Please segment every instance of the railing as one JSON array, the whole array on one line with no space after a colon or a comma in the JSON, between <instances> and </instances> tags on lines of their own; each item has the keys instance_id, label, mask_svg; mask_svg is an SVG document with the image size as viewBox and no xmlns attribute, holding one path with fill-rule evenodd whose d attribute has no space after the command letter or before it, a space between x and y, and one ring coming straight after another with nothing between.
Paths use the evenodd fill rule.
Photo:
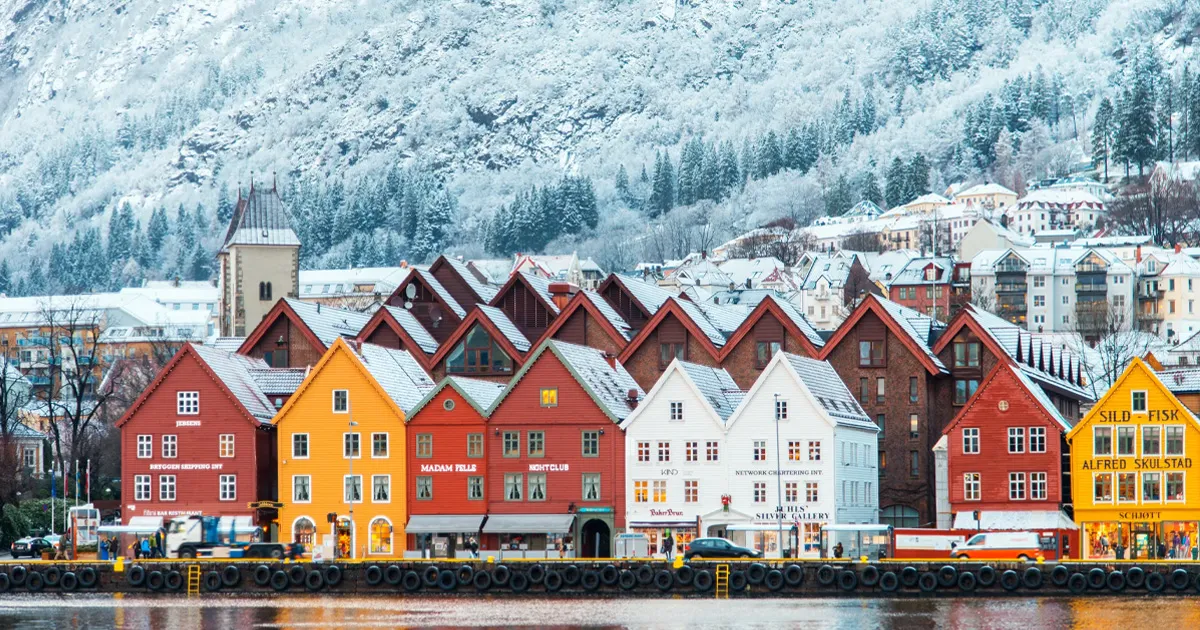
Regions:
<instances>
[{"instance_id":1,"label":"railing","mask_svg":"<svg viewBox=\"0 0 1200 630\"><path fill-rule=\"evenodd\" d=\"M1001 283L996 285L996 293L1024 293L1028 290L1028 283Z\"/></svg>"},{"instance_id":2,"label":"railing","mask_svg":"<svg viewBox=\"0 0 1200 630\"><path fill-rule=\"evenodd\" d=\"M1075 286L1076 293L1082 293L1086 292L1093 293L1107 293L1108 287L1107 283L1091 283L1077 282Z\"/></svg>"},{"instance_id":3,"label":"railing","mask_svg":"<svg viewBox=\"0 0 1200 630\"><path fill-rule=\"evenodd\" d=\"M1153 311L1151 312L1139 312L1137 316L1139 320L1152 321L1162 321L1164 318L1164 314L1159 311Z\"/></svg>"},{"instance_id":4,"label":"railing","mask_svg":"<svg viewBox=\"0 0 1200 630\"><path fill-rule=\"evenodd\" d=\"M1158 300L1161 296L1161 292L1157 290L1143 290L1138 293L1138 298L1142 300Z\"/></svg>"}]
</instances>

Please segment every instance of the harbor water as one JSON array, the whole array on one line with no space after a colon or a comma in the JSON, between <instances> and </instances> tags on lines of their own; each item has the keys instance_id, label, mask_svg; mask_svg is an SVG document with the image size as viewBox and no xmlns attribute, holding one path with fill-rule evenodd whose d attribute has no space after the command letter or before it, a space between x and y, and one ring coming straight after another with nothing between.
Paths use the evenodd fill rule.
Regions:
<instances>
[{"instance_id":1,"label":"harbor water","mask_svg":"<svg viewBox=\"0 0 1200 630\"><path fill-rule=\"evenodd\" d=\"M1028 630L1035 628L1135 628L1139 627L1200 628L1200 607L1190 598L1118 597L1114 598L760 599L723 600L705 599L675 599L457 598L237 597L211 596L195 599L144 596L78 595L63 597L55 595L9 595L0 601L0 628L133 628L204 628L236 630L304 628L527 627L582 628L789 628L858 630L876 628L974 628Z\"/></svg>"}]
</instances>

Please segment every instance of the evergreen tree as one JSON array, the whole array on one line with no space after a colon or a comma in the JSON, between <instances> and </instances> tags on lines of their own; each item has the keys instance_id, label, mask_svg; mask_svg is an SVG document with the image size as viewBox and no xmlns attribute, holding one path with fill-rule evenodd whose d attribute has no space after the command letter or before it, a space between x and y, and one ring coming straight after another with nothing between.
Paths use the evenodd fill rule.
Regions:
<instances>
[{"instance_id":1,"label":"evergreen tree","mask_svg":"<svg viewBox=\"0 0 1200 630\"><path fill-rule=\"evenodd\" d=\"M841 174L837 178L832 186L827 189L824 199L825 210L827 215L833 217L840 216L846 212L853 204L851 187L845 175Z\"/></svg>"},{"instance_id":2,"label":"evergreen tree","mask_svg":"<svg viewBox=\"0 0 1200 630\"><path fill-rule=\"evenodd\" d=\"M175 234L179 243L192 243L195 239L195 235L194 230L195 226L190 214L184 205L180 204L177 211L177 215L175 223Z\"/></svg>"},{"instance_id":3,"label":"evergreen tree","mask_svg":"<svg viewBox=\"0 0 1200 630\"><path fill-rule=\"evenodd\" d=\"M757 158L757 164L759 171L758 178L764 178L778 173L783 167L783 159L782 150L777 136L774 131L770 131L760 140L759 151Z\"/></svg>"},{"instance_id":4,"label":"evergreen tree","mask_svg":"<svg viewBox=\"0 0 1200 630\"><path fill-rule=\"evenodd\" d=\"M107 258L110 263L122 266L131 255L134 224L133 212L128 203L123 203L111 213L108 229L108 247Z\"/></svg>"},{"instance_id":5,"label":"evergreen tree","mask_svg":"<svg viewBox=\"0 0 1200 630\"><path fill-rule=\"evenodd\" d=\"M881 208L885 205L884 192L880 189L876 175L872 169L868 169L861 174L858 184L859 199L870 201Z\"/></svg>"},{"instance_id":6,"label":"evergreen tree","mask_svg":"<svg viewBox=\"0 0 1200 630\"><path fill-rule=\"evenodd\" d=\"M147 239L141 228L140 219L135 223L131 255L141 269L146 270L152 269L156 266L157 258L151 250Z\"/></svg>"},{"instance_id":7,"label":"evergreen tree","mask_svg":"<svg viewBox=\"0 0 1200 630\"><path fill-rule=\"evenodd\" d=\"M912 199L907 197L908 183L908 173L902 160L898 156L893 159L885 175L885 196L888 208L893 208L904 204Z\"/></svg>"},{"instance_id":8,"label":"evergreen tree","mask_svg":"<svg viewBox=\"0 0 1200 630\"><path fill-rule=\"evenodd\" d=\"M1111 100L1106 97L1100 103L1093 123L1091 140L1093 164L1097 166L1103 164L1104 182L1108 180L1108 167L1112 146L1114 119L1114 110Z\"/></svg>"},{"instance_id":9,"label":"evergreen tree","mask_svg":"<svg viewBox=\"0 0 1200 630\"><path fill-rule=\"evenodd\" d=\"M1187 113L1188 127L1186 151L1193 157L1200 157L1200 78L1193 77L1189 83L1190 87L1187 98Z\"/></svg>"},{"instance_id":10,"label":"evergreen tree","mask_svg":"<svg viewBox=\"0 0 1200 630\"><path fill-rule=\"evenodd\" d=\"M615 181L615 188L620 199L627 205L631 206L633 205L629 179L624 164L620 164Z\"/></svg>"},{"instance_id":11,"label":"evergreen tree","mask_svg":"<svg viewBox=\"0 0 1200 630\"><path fill-rule=\"evenodd\" d=\"M219 187L216 208L217 214L216 219L220 227L228 226L232 218L234 207L234 203L230 196L227 184L223 181Z\"/></svg>"},{"instance_id":12,"label":"evergreen tree","mask_svg":"<svg viewBox=\"0 0 1200 630\"><path fill-rule=\"evenodd\" d=\"M453 211L453 204L447 192L443 189L438 189L426 202L418 222L417 233L411 248L415 260L419 262L427 262L441 254L447 243L447 236L451 226Z\"/></svg>"},{"instance_id":13,"label":"evergreen tree","mask_svg":"<svg viewBox=\"0 0 1200 630\"><path fill-rule=\"evenodd\" d=\"M649 205L651 218L655 218L671 210L675 204L674 194L675 186L675 179L669 154L664 153L656 156L656 164Z\"/></svg>"},{"instance_id":14,"label":"evergreen tree","mask_svg":"<svg viewBox=\"0 0 1200 630\"><path fill-rule=\"evenodd\" d=\"M1156 141L1157 157L1173 163L1175 157L1175 141L1174 118L1175 112L1174 87L1168 77L1164 82L1159 98L1157 116L1157 136Z\"/></svg>"},{"instance_id":15,"label":"evergreen tree","mask_svg":"<svg viewBox=\"0 0 1200 630\"><path fill-rule=\"evenodd\" d=\"M930 174L930 167L926 159L923 154L919 153L913 157L908 166L907 171L907 176L906 193L910 201L930 192L929 178Z\"/></svg>"},{"instance_id":16,"label":"evergreen tree","mask_svg":"<svg viewBox=\"0 0 1200 630\"><path fill-rule=\"evenodd\" d=\"M740 189L741 185L744 180L744 176L739 167L736 150L730 140L722 144L719 152L720 156L720 176L722 195L727 194L729 190Z\"/></svg>"},{"instance_id":17,"label":"evergreen tree","mask_svg":"<svg viewBox=\"0 0 1200 630\"><path fill-rule=\"evenodd\" d=\"M160 251L165 240L170 231L169 221L167 217L165 209L160 206L153 211L147 225L147 243L149 252L156 254Z\"/></svg>"},{"instance_id":18,"label":"evergreen tree","mask_svg":"<svg viewBox=\"0 0 1200 630\"><path fill-rule=\"evenodd\" d=\"M11 274L7 260L0 260L0 295L13 295L13 288Z\"/></svg>"},{"instance_id":19,"label":"evergreen tree","mask_svg":"<svg viewBox=\"0 0 1200 630\"><path fill-rule=\"evenodd\" d=\"M1135 81L1132 89L1125 95L1119 115L1120 122L1116 136L1115 146L1116 152L1125 163L1127 170L1129 165L1136 165L1140 175L1144 176L1145 165L1151 162L1155 155L1155 140L1157 129L1153 98L1148 80L1143 78Z\"/></svg>"}]
</instances>

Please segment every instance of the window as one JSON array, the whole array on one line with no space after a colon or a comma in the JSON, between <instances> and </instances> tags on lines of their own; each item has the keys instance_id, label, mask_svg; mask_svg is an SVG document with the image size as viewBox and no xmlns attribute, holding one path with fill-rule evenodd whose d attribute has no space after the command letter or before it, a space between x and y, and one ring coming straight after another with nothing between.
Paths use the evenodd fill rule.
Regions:
<instances>
[{"instance_id":1,"label":"window","mask_svg":"<svg viewBox=\"0 0 1200 630\"><path fill-rule=\"evenodd\" d=\"M507 431L503 433L503 457L520 457L520 436L519 432L513 431Z\"/></svg>"},{"instance_id":2,"label":"window","mask_svg":"<svg viewBox=\"0 0 1200 630\"><path fill-rule=\"evenodd\" d=\"M468 500L483 500L483 477L479 476L471 476L467 478L468 484Z\"/></svg>"},{"instance_id":3,"label":"window","mask_svg":"<svg viewBox=\"0 0 1200 630\"><path fill-rule=\"evenodd\" d=\"M954 368L976 368L980 367L980 352L981 344L978 342L954 342Z\"/></svg>"},{"instance_id":4,"label":"window","mask_svg":"<svg viewBox=\"0 0 1200 630\"><path fill-rule=\"evenodd\" d=\"M600 473L582 473L583 492L582 496L584 501L597 501L600 499L601 477Z\"/></svg>"},{"instance_id":5,"label":"window","mask_svg":"<svg viewBox=\"0 0 1200 630\"><path fill-rule=\"evenodd\" d=\"M981 495L980 486L980 473L974 472L970 472L963 475L964 485L964 500L971 501L975 501L980 500Z\"/></svg>"},{"instance_id":6,"label":"window","mask_svg":"<svg viewBox=\"0 0 1200 630\"><path fill-rule=\"evenodd\" d=\"M23 448L23 467L28 468L37 468L37 448L29 447Z\"/></svg>"},{"instance_id":7,"label":"window","mask_svg":"<svg viewBox=\"0 0 1200 630\"><path fill-rule=\"evenodd\" d=\"M467 458L483 458L483 433L472 433L467 435Z\"/></svg>"},{"instance_id":8,"label":"window","mask_svg":"<svg viewBox=\"0 0 1200 630\"><path fill-rule=\"evenodd\" d=\"M1180 456L1184 454L1184 427L1177 425L1165 426L1166 440L1166 456Z\"/></svg>"},{"instance_id":9,"label":"window","mask_svg":"<svg viewBox=\"0 0 1200 630\"><path fill-rule=\"evenodd\" d=\"M978 389L979 383L979 379L955 379L955 388L953 405L965 405Z\"/></svg>"},{"instance_id":10,"label":"window","mask_svg":"<svg viewBox=\"0 0 1200 630\"><path fill-rule=\"evenodd\" d=\"M1131 457L1135 456L1136 427L1130 426L1117 427L1117 456L1127 456Z\"/></svg>"},{"instance_id":11,"label":"window","mask_svg":"<svg viewBox=\"0 0 1200 630\"><path fill-rule=\"evenodd\" d=\"M766 461L766 441L760 440L753 441L753 461Z\"/></svg>"},{"instance_id":12,"label":"window","mask_svg":"<svg viewBox=\"0 0 1200 630\"><path fill-rule=\"evenodd\" d=\"M1097 457L1102 456L1112 456L1112 427L1095 427L1093 439L1093 456Z\"/></svg>"},{"instance_id":13,"label":"window","mask_svg":"<svg viewBox=\"0 0 1200 630\"><path fill-rule=\"evenodd\" d=\"M653 493L653 503L663 503L667 502L667 484L666 480L655 480L652 485Z\"/></svg>"},{"instance_id":14,"label":"window","mask_svg":"<svg viewBox=\"0 0 1200 630\"><path fill-rule=\"evenodd\" d=\"M1168 472L1166 475L1166 501L1171 502L1183 502L1185 499L1185 472Z\"/></svg>"},{"instance_id":15,"label":"window","mask_svg":"<svg viewBox=\"0 0 1200 630\"><path fill-rule=\"evenodd\" d=\"M416 495L418 500L432 500L432 490L433 480L431 476L418 476L416 479Z\"/></svg>"},{"instance_id":16,"label":"window","mask_svg":"<svg viewBox=\"0 0 1200 630\"><path fill-rule=\"evenodd\" d=\"M311 502L311 475L296 475L292 477L292 500L296 503L307 503Z\"/></svg>"},{"instance_id":17,"label":"window","mask_svg":"<svg viewBox=\"0 0 1200 630\"><path fill-rule=\"evenodd\" d=\"M151 500L151 479L150 475L135 475L134 479L135 483L135 501L147 501Z\"/></svg>"},{"instance_id":18,"label":"window","mask_svg":"<svg viewBox=\"0 0 1200 630\"><path fill-rule=\"evenodd\" d=\"M881 477L885 474L887 467L887 459L886 452L881 450L878 454L878 469Z\"/></svg>"},{"instance_id":19,"label":"window","mask_svg":"<svg viewBox=\"0 0 1200 630\"><path fill-rule=\"evenodd\" d=\"M978 454L980 451L980 445L979 436L980 432L978 428L967 428L963 430L963 438L962 452L965 454Z\"/></svg>"},{"instance_id":20,"label":"window","mask_svg":"<svg viewBox=\"0 0 1200 630\"><path fill-rule=\"evenodd\" d=\"M344 443L344 458L361 458L360 445L360 434L356 433L343 433Z\"/></svg>"},{"instance_id":21,"label":"window","mask_svg":"<svg viewBox=\"0 0 1200 630\"><path fill-rule=\"evenodd\" d=\"M1009 496L1010 500L1026 500L1026 485L1025 487L1026 476L1024 472L1009 473Z\"/></svg>"},{"instance_id":22,"label":"window","mask_svg":"<svg viewBox=\"0 0 1200 630\"><path fill-rule=\"evenodd\" d=\"M674 359L686 360L686 343L680 342L678 343L660 343L659 368L664 370L670 363Z\"/></svg>"},{"instance_id":23,"label":"window","mask_svg":"<svg viewBox=\"0 0 1200 630\"><path fill-rule=\"evenodd\" d=\"M1031 472L1029 475L1029 498L1032 500L1045 500L1047 497L1047 474L1044 472Z\"/></svg>"},{"instance_id":24,"label":"window","mask_svg":"<svg viewBox=\"0 0 1200 630\"><path fill-rule=\"evenodd\" d=\"M235 456L235 438L234 434L219 434L219 458L231 458Z\"/></svg>"},{"instance_id":25,"label":"window","mask_svg":"<svg viewBox=\"0 0 1200 630\"><path fill-rule=\"evenodd\" d=\"M1008 430L1008 453L1025 453L1025 435L1023 427L1010 427Z\"/></svg>"},{"instance_id":26,"label":"window","mask_svg":"<svg viewBox=\"0 0 1200 630\"><path fill-rule=\"evenodd\" d=\"M910 416L910 439L919 439L919 415L913 412Z\"/></svg>"},{"instance_id":27,"label":"window","mask_svg":"<svg viewBox=\"0 0 1200 630\"><path fill-rule=\"evenodd\" d=\"M919 398L918 387L918 377L909 377L909 397L910 403L917 403Z\"/></svg>"},{"instance_id":28,"label":"window","mask_svg":"<svg viewBox=\"0 0 1200 630\"><path fill-rule=\"evenodd\" d=\"M1142 474L1142 502L1156 502L1161 501L1161 474L1156 472L1152 473L1146 472Z\"/></svg>"},{"instance_id":29,"label":"window","mask_svg":"<svg viewBox=\"0 0 1200 630\"><path fill-rule=\"evenodd\" d=\"M599 431L584 431L582 434L582 456L587 457L599 457Z\"/></svg>"},{"instance_id":30,"label":"window","mask_svg":"<svg viewBox=\"0 0 1200 630\"><path fill-rule=\"evenodd\" d=\"M811 503L819 502L819 483L814 481L807 481L805 484L805 492L806 502Z\"/></svg>"},{"instance_id":31,"label":"window","mask_svg":"<svg viewBox=\"0 0 1200 630\"><path fill-rule=\"evenodd\" d=\"M390 479L391 475L372 475L372 502L377 503L390 503Z\"/></svg>"},{"instance_id":32,"label":"window","mask_svg":"<svg viewBox=\"0 0 1200 630\"><path fill-rule=\"evenodd\" d=\"M636 503L646 503L649 501L648 486L649 485L648 481L634 481L634 497Z\"/></svg>"},{"instance_id":33,"label":"window","mask_svg":"<svg viewBox=\"0 0 1200 630\"><path fill-rule=\"evenodd\" d=\"M801 461L803 449L800 441L788 441L788 461Z\"/></svg>"},{"instance_id":34,"label":"window","mask_svg":"<svg viewBox=\"0 0 1200 630\"><path fill-rule=\"evenodd\" d=\"M292 457L296 459L306 459L309 457L308 438L308 434L293 434L292 438Z\"/></svg>"},{"instance_id":35,"label":"window","mask_svg":"<svg viewBox=\"0 0 1200 630\"><path fill-rule=\"evenodd\" d=\"M546 497L546 473L530 473L528 476L528 500L533 501L545 501Z\"/></svg>"},{"instance_id":36,"label":"window","mask_svg":"<svg viewBox=\"0 0 1200 630\"><path fill-rule=\"evenodd\" d=\"M808 443L808 461L821 461L821 441L810 441Z\"/></svg>"},{"instance_id":37,"label":"window","mask_svg":"<svg viewBox=\"0 0 1200 630\"><path fill-rule=\"evenodd\" d=\"M1137 503L1137 473L1117 473L1117 501L1123 503Z\"/></svg>"},{"instance_id":38,"label":"window","mask_svg":"<svg viewBox=\"0 0 1200 630\"><path fill-rule=\"evenodd\" d=\"M137 458L152 458L152 435L137 435Z\"/></svg>"},{"instance_id":39,"label":"window","mask_svg":"<svg viewBox=\"0 0 1200 630\"><path fill-rule=\"evenodd\" d=\"M1033 286L1036 288L1045 288L1045 276L1035 276L1033 279Z\"/></svg>"},{"instance_id":40,"label":"window","mask_svg":"<svg viewBox=\"0 0 1200 630\"><path fill-rule=\"evenodd\" d=\"M1093 482L1094 486L1094 502L1100 503L1103 502L1112 502L1113 498L1112 489L1112 473L1095 473Z\"/></svg>"},{"instance_id":41,"label":"window","mask_svg":"<svg viewBox=\"0 0 1200 630\"><path fill-rule=\"evenodd\" d=\"M773 356L782 349L782 344L777 341L756 341L756 367L761 368L765 367Z\"/></svg>"},{"instance_id":42,"label":"window","mask_svg":"<svg viewBox=\"0 0 1200 630\"><path fill-rule=\"evenodd\" d=\"M1069 296L1065 295L1063 296L1062 297L1062 304L1067 305L1069 305Z\"/></svg>"},{"instance_id":43,"label":"window","mask_svg":"<svg viewBox=\"0 0 1200 630\"><path fill-rule=\"evenodd\" d=\"M884 352L884 340L859 340L859 358L861 367L882 367L886 364Z\"/></svg>"},{"instance_id":44,"label":"window","mask_svg":"<svg viewBox=\"0 0 1200 630\"><path fill-rule=\"evenodd\" d=\"M344 502L349 503L362 502L362 475L346 475L344 478Z\"/></svg>"},{"instance_id":45,"label":"window","mask_svg":"<svg viewBox=\"0 0 1200 630\"><path fill-rule=\"evenodd\" d=\"M919 451L910 451L910 477L915 478L920 478L920 456Z\"/></svg>"},{"instance_id":46,"label":"window","mask_svg":"<svg viewBox=\"0 0 1200 630\"><path fill-rule=\"evenodd\" d=\"M1155 456L1159 456L1161 452L1161 426L1142 426L1142 457Z\"/></svg>"},{"instance_id":47,"label":"window","mask_svg":"<svg viewBox=\"0 0 1200 630\"><path fill-rule=\"evenodd\" d=\"M219 500L224 501L231 501L236 500L236 475L220 475L219 480Z\"/></svg>"},{"instance_id":48,"label":"window","mask_svg":"<svg viewBox=\"0 0 1200 630\"><path fill-rule=\"evenodd\" d=\"M178 444L176 435L162 435L162 458L176 458L178 454L177 444Z\"/></svg>"},{"instance_id":49,"label":"window","mask_svg":"<svg viewBox=\"0 0 1200 630\"><path fill-rule=\"evenodd\" d=\"M1045 427L1029 427L1029 453L1046 453L1046 431Z\"/></svg>"},{"instance_id":50,"label":"window","mask_svg":"<svg viewBox=\"0 0 1200 630\"><path fill-rule=\"evenodd\" d=\"M513 369L512 360L498 343L494 342L481 325L474 325L462 340L446 357L446 369L448 373L465 373L510 374Z\"/></svg>"},{"instance_id":51,"label":"window","mask_svg":"<svg viewBox=\"0 0 1200 630\"><path fill-rule=\"evenodd\" d=\"M915 508L904 506L893 505L883 508L880 512L880 523L891 525L895 528L915 528L920 526L920 517L919 513Z\"/></svg>"},{"instance_id":52,"label":"window","mask_svg":"<svg viewBox=\"0 0 1200 630\"><path fill-rule=\"evenodd\" d=\"M542 388L540 391L540 405L543 407L557 407L557 395L558 391L557 388Z\"/></svg>"},{"instance_id":53,"label":"window","mask_svg":"<svg viewBox=\"0 0 1200 630\"><path fill-rule=\"evenodd\" d=\"M172 501L176 500L176 475L159 475L159 501Z\"/></svg>"},{"instance_id":54,"label":"window","mask_svg":"<svg viewBox=\"0 0 1200 630\"><path fill-rule=\"evenodd\" d=\"M516 474L509 473L504 475L505 501L521 501L523 489L523 475L518 473Z\"/></svg>"},{"instance_id":55,"label":"window","mask_svg":"<svg viewBox=\"0 0 1200 630\"><path fill-rule=\"evenodd\" d=\"M784 484L785 502L790 503L794 503L798 502L799 496L798 482L788 482Z\"/></svg>"},{"instance_id":56,"label":"window","mask_svg":"<svg viewBox=\"0 0 1200 630\"><path fill-rule=\"evenodd\" d=\"M545 453L545 435L543 431L529 431L527 434L528 457L544 457Z\"/></svg>"},{"instance_id":57,"label":"window","mask_svg":"<svg viewBox=\"0 0 1200 630\"><path fill-rule=\"evenodd\" d=\"M683 403L678 401L673 401L669 403L669 417L670 421L677 422L683 421Z\"/></svg>"},{"instance_id":58,"label":"window","mask_svg":"<svg viewBox=\"0 0 1200 630\"><path fill-rule=\"evenodd\" d=\"M870 399L869 388L869 379L866 377L860 377L859 381L860 389L860 403L864 405L868 404Z\"/></svg>"},{"instance_id":59,"label":"window","mask_svg":"<svg viewBox=\"0 0 1200 630\"><path fill-rule=\"evenodd\" d=\"M1135 391L1131 392L1131 409L1133 413L1145 413L1147 410L1147 392L1143 390L1141 391Z\"/></svg>"},{"instance_id":60,"label":"window","mask_svg":"<svg viewBox=\"0 0 1200 630\"><path fill-rule=\"evenodd\" d=\"M650 462L650 442L646 441L639 441L637 444L637 462Z\"/></svg>"},{"instance_id":61,"label":"window","mask_svg":"<svg viewBox=\"0 0 1200 630\"><path fill-rule=\"evenodd\" d=\"M719 461L719 446L717 441L708 441L706 444L706 461L713 462Z\"/></svg>"},{"instance_id":62,"label":"window","mask_svg":"<svg viewBox=\"0 0 1200 630\"><path fill-rule=\"evenodd\" d=\"M885 378L881 377L876 378L876 403L881 404L885 402Z\"/></svg>"},{"instance_id":63,"label":"window","mask_svg":"<svg viewBox=\"0 0 1200 630\"><path fill-rule=\"evenodd\" d=\"M786 400L775 400L775 421L786 421L788 418L788 405Z\"/></svg>"},{"instance_id":64,"label":"window","mask_svg":"<svg viewBox=\"0 0 1200 630\"><path fill-rule=\"evenodd\" d=\"M877 425L879 428L879 438L882 439L885 435L885 414L877 414L876 421Z\"/></svg>"},{"instance_id":65,"label":"window","mask_svg":"<svg viewBox=\"0 0 1200 630\"><path fill-rule=\"evenodd\" d=\"M667 441L659 441L657 449L657 462L670 462L670 443Z\"/></svg>"},{"instance_id":66,"label":"window","mask_svg":"<svg viewBox=\"0 0 1200 630\"><path fill-rule=\"evenodd\" d=\"M767 499L766 482L754 482L753 489L753 499L755 503L765 503Z\"/></svg>"},{"instance_id":67,"label":"window","mask_svg":"<svg viewBox=\"0 0 1200 630\"><path fill-rule=\"evenodd\" d=\"M698 461L698 442L692 441L685 442L685 460L688 462L694 462Z\"/></svg>"},{"instance_id":68,"label":"window","mask_svg":"<svg viewBox=\"0 0 1200 630\"><path fill-rule=\"evenodd\" d=\"M1045 295L1034 295L1033 298L1033 306L1038 308L1045 307Z\"/></svg>"},{"instance_id":69,"label":"window","mask_svg":"<svg viewBox=\"0 0 1200 630\"><path fill-rule=\"evenodd\" d=\"M332 395L332 413L349 413L348 390L333 390Z\"/></svg>"},{"instance_id":70,"label":"window","mask_svg":"<svg viewBox=\"0 0 1200 630\"><path fill-rule=\"evenodd\" d=\"M177 415L198 415L199 411L199 391L179 391L177 394Z\"/></svg>"},{"instance_id":71,"label":"window","mask_svg":"<svg viewBox=\"0 0 1200 630\"><path fill-rule=\"evenodd\" d=\"M421 458L431 458L433 451L433 438L432 434L416 434L416 457Z\"/></svg>"}]
</instances>

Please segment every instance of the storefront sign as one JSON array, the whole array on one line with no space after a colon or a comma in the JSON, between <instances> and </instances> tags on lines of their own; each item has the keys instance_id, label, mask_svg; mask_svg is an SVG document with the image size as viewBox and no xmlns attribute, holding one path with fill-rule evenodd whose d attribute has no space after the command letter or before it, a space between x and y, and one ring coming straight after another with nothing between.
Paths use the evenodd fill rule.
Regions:
<instances>
[{"instance_id":1,"label":"storefront sign","mask_svg":"<svg viewBox=\"0 0 1200 630\"><path fill-rule=\"evenodd\" d=\"M1132 421L1132 413L1128 410L1106 410L1100 411L1096 422L1105 423L1126 423ZM1148 415L1147 422L1158 422L1179 421L1178 409L1159 409L1146 412Z\"/></svg>"},{"instance_id":2,"label":"storefront sign","mask_svg":"<svg viewBox=\"0 0 1200 630\"><path fill-rule=\"evenodd\" d=\"M177 420L175 424L176 427L201 427L201 421L197 420Z\"/></svg>"},{"instance_id":3,"label":"storefront sign","mask_svg":"<svg viewBox=\"0 0 1200 630\"><path fill-rule=\"evenodd\" d=\"M202 511L198 510L145 510L141 513L145 516L156 516L160 517L202 515Z\"/></svg>"},{"instance_id":4,"label":"storefront sign","mask_svg":"<svg viewBox=\"0 0 1200 630\"><path fill-rule=\"evenodd\" d=\"M735 470L734 474L738 476L775 476L779 475L784 476L817 476L821 474L821 470L802 470L786 469L779 471L773 469L771 470Z\"/></svg>"},{"instance_id":5,"label":"storefront sign","mask_svg":"<svg viewBox=\"0 0 1200 630\"><path fill-rule=\"evenodd\" d=\"M529 472L565 472L569 470L569 464L529 464Z\"/></svg>"},{"instance_id":6,"label":"storefront sign","mask_svg":"<svg viewBox=\"0 0 1200 630\"><path fill-rule=\"evenodd\" d=\"M1129 470L1190 469L1192 465L1192 458L1146 458L1140 459L1126 458L1083 460L1081 470L1089 471L1104 470Z\"/></svg>"},{"instance_id":7,"label":"storefront sign","mask_svg":"<svg viewBox=\"0 0 1200 630\"><path fill-rule=\"evenodd\" d=\"M477 464L420 464L420 472L477 472Z\"/></svg>"},{"instance_id":8,"label":"storefront sign","mask_svg":"<svg viewBox=\"0 0 1200 630\"><path fill-rule=\"evenodd\" d=\"M783 512L761 513L754 514L754 520L763 522L770 521L777 521L781 518L785 521L825 521L830 520L830 515L826 512L807 512L805 506L784 506Z\"/></svg>"},{"instance_id":9,"label":"storefront sign","mask_svg":"<svg viewBox=\"0 0 1200 630\"><path fill-rule=\"evenodd\" d=\"M581 507L577 509L577 512L582 514L591 513L611 513L614 509L611 507Z\"/></svg>"},{"instance_id":10,"label":"storefront sign","mask_svg":"<svg viewBox=\"0 0 1200 630\"><path fill-rule=\"evenodd\" d=\"M154 471L204 470L223 470L223 464L219 463L212 464L204 463L158 463L149 465L149 470Z\"/></svg>"},{"instance_id":11,"label":"storefront sign","mask_svg":"<svg viewBox=\"0 0 1200 630\"><path fill-rule=\"evenodd\" d=\"M654 517L682 517L684 512L672 509L650 509L650 515Z\"/></svg>"},{"instance_id":12,"label":"storefront sign","mask_svg":"<svg viewBox=\"0 0 1200 630\"><path fill-rule=\"evenodd\" d=\"M1153 512L1118 512L1118 520L1125 521L1156 521L1162 519L1162 512L1155 511Z\"/></svg>"}]
</instances>

